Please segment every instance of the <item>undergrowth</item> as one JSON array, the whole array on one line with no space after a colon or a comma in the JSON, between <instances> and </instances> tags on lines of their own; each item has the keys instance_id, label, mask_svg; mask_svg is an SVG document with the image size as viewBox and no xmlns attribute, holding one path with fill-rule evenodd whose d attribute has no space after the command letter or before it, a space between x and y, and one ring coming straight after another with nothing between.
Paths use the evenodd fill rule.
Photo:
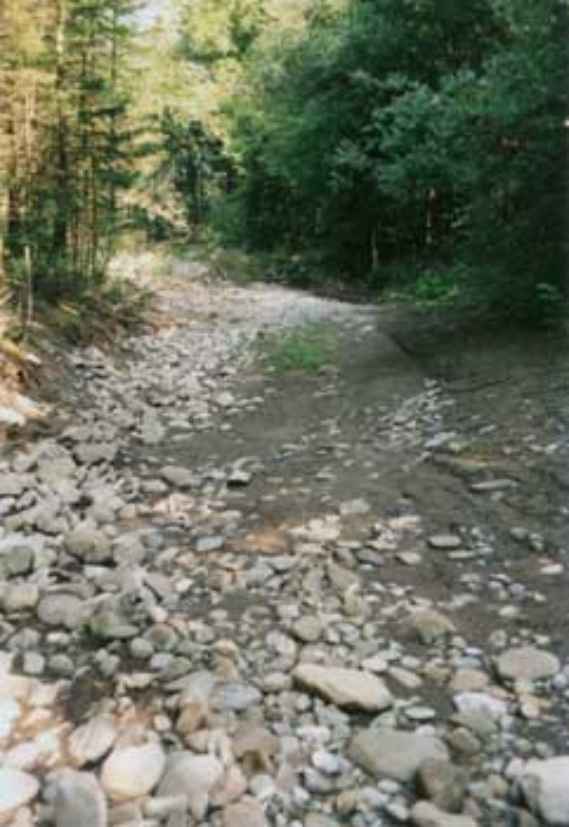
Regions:
<instances>
[{"instance_id":1,"label":"undergrowth","mask_svg":"<svg viewBox=\"0 0 569 827\"><path fill-rule=\"evenodd\" d=\"M262 339L260 346L261 356L267 368L271 371L279 374L296 371L308 373L317 373L328 365L334 362L338 347L337 336L329 326L313 324L303 328L283 333L276 333Z\"/></svg>"},{"instance_id":2,"label":"undergrowth","mask_svg":"<svg viewBox=\"0 0 569 827\"><path fill-rule=\"evenodd\" d=\"M52 334L58 335L74 345L83 345L95 342L113 343L120 335L136 332L144 326L151 305L152 295L150 291L123 279L116 279L96 288L83 290L80 295L61 302L56 305L40 304L37 308L36 319L31 332L33 338L35 328L46 326Z\"/></svg>"}]
</instances>

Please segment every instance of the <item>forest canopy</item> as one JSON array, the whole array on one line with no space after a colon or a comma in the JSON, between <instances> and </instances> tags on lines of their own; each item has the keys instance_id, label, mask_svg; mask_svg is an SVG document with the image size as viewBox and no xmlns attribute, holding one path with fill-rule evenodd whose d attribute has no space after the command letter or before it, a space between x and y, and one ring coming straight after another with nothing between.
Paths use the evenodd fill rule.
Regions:
<instances>
[{"instance_id":1,"label":"forest canopy","mask_svg":"<svg viewBox=\"0 0 569 827\"><path fill-rule=\"evenodd\" d=\"M135 2L119 0L6 0L0 6L0 235L3 278L23 296L58 297L103 280L117 242L137 217L148 214L157 238L186 227L192 239L211 232L221 244L240 246L254 253L303 256L333 277L381 288L415 285L433 298L465 297L485 307L501 307L524 317L560 309L566 298L567 230L567 67L568 25L566 0L301 0L168 0L168 15L141 30ZM176 221L164 206L167 201L177 205Z\"/></svg>"},{"instance_id":2,"label":"forest canopy","mask_svg":"<svg viewBox=\"0 0 569 827\"><path fill-rule=\"evenodd\" d=\"M249 66L251 94L235 98L231 107L232 137L242 165L241 187L235 198L235 226L247 244L264 249L284 244L293 249L319 250L327 264L345 277L371 279L380 285L442 272L450 290L461 289L485 304L504 304L522 315L560 298L565 288L567 233L567 4L556 0L469 0L463 3L417 0L354 0L344 12L323 7L312 17L302 40L258 54Z\"/></svg>"}]
</instances>

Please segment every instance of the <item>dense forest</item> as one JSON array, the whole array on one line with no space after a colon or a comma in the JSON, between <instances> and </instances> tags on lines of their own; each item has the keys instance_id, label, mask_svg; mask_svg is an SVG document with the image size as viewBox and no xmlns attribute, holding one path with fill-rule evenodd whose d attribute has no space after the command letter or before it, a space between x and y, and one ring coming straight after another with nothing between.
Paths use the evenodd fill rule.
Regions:
<instances>
[{"instance_id":1,"label":"dense forest","mask_svg":"<svg viewBox=\"0 0 569 827\"><path fill-rule=\"evenodd\" d=\"M104 282L107 266L122 238L141 227L151 241L183 236L189 243L204 237L263 256L276 256L291 279L319 272L379 289L411 289L417 295L441 301L454 300L537 319L559 314L564 306L569 213L566 206L568 113L567 58L569 31L566 0L311 0L170 0L166 13L149 27L140 25L140 3L116 0L0 0L0 276L25 315L31 314L35 296L54 302Z\"/></svg>"},{"instance_id":2,"label":"dense forest","mask_svg":"<svg viewBox=\"0 0 569 827\"><path fill-rule=\"evenodd\" d=\"M1 69L0 80L1 145L0 214L2 225L2 258L4 274L30 312L35 292L54 299L79 289L79 285L102 279L120 226L121 194L132 178L131 134L132 124L128 122L123 70L130 32L124 21L132 10L129 0L89 2L82 0L47 0L39 5L33 0L5 0L0 7Z\"/></svg>"}]
</instances>

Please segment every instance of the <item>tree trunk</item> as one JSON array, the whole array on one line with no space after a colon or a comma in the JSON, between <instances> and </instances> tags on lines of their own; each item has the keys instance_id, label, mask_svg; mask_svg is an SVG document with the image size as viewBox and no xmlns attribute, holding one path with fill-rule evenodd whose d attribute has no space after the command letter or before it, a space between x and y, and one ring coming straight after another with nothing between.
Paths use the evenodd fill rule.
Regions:
<instances>
[{"instance_id":1,"label":"tree trunk","mask_svg":"<svg viewBox=\"0 0 569 827\"><path fill-rule=\"evenodd\" d=\"M56 194L55 192L56 210L53 229L52 252L56 262L60 261L66 254L69 242L68 235L68 213L70 208L69 174L67 124L64 99L65 79L65 48L66 0L57 0L56 7L56 33L55 38L56 60L56 81L55 85L56 103L56 146L55 159L56 163L55 178Z\"/></svg>"}]
</instances>

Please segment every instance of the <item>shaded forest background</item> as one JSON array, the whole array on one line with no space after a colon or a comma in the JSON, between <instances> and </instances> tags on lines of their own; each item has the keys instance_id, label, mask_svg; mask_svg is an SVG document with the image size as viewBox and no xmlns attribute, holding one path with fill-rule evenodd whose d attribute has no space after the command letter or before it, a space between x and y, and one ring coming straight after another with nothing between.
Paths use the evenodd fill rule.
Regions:
<instances>
[{"instance_id":1,"label":"shaded forest background","mask_svg":"<svg viewBox=\"0 0 569 827\"><path fill-rule=\"evenodd\" d=\"M18 305L22 324L30 323L36 303L83 302L106 287L109 262L126 240L204 242L245 250L262 262L266 272L295 283L308 283L321 275L373 289L401 291L427 301L450 302L536 321L551 320L565 313L569 214L567 202L568 6L564 0L286 0L170 0L163 16L148 27L140 26L140 3L125 0L0 0L0 275L3 296Z\"/></svg>"}]
</instances>

